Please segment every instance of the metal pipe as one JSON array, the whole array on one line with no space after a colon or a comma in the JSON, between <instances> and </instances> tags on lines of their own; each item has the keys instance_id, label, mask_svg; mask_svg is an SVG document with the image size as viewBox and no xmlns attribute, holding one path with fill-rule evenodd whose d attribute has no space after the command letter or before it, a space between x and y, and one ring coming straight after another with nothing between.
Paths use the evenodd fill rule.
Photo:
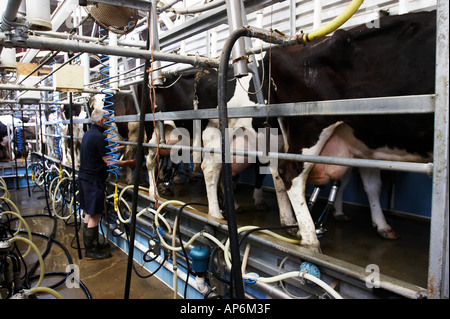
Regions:
<instances>
[{"instance_id":1,"label":"metal pipe","mask_svg":"<svg viewBox=\"0 0 450 319\"><path fill-rule=\"evenodd\" d=\"M69 92L69 100L70 118L70 122L69 129L71 141L71 146L70 148L72 160L72 198L76 198L76 181L75 158L74 147L73 124L73 111L72 96L72 92ZM82 255L80 245L78 233L78 224L76 216L76 210L77 208L76 201L75 199L73 205L74 216L75 236L77 245L78 255L79 259L81 260L82 259Z\"/></svg>"},{"instance_id":2,"label":"metal pipe","mask_svg":"<svg viewBox=\"0 0 450 319\"><path fill-rule=\"evenodd\" d=\"M16 20L17 14L21 5L22 0L9 0L7 4L4 12L1 18L0 30L3 31L8 31L12 29L12 27L11 23L12 23Z\"/></svg>"},{"instance_id":3,"label":"metal pipe","mask_svg":"<svg viewBox=\"0 0 450 319\"><path fill-rule=\"evenodd\" d=\"M151 32L151 52L160 51L159 37L158 28L159 28L158 23L158 19L156 7L156 0L151 0L150 23L149 23L151 27L149 32ZM159 86L163 84L162 73L160 69L161 65L161 61L153 61L152 59L152 63L151 84L153 86Z\"/></svg>"},{"instance_id":4,"label":"metal pipe","mask_svg":"<svg viewBox=\"0 0 450 319\"><path fill-rule=\"evenodd\" d=\"M245 54L245 38L237 38L232 48L233 52L233 65L234 73L235 77L242 77L248 74L247 61L247 57ZM227 11L229 14L227 15L228 19L229 31L231 33L239 28L243 27L243 14L245 13L245 9L243 10L242 0L226 0ZM228 64L229 57L227 61Z\"/></svg>"},{"instance_id":5,"label":"metal pipe","mask_svg":"<svg viewBox=\"0 0 450 319\"><path fill-rule=\"evenodd\" d=\"M224 0L216 0L205 4L192 7L182 8L173 8L169 10L177 14L188 14L199 13L213 9L218 7L224 5L226 1ZM178 2L178 1L179 0L175 1Z\"/></svg>"},{"instance_id":6,"label":"metal pipe","mask_svg":"<svg viewBox=\"0 0 450 319\"><path fill-rule=\"evenodd\" d=\"M428 297L433 299L438 298L449 298L449 250L448 246L449 236L449 195L449 87L449 2L444 0L440 0L437 5L436 38L436 85L435 118L434 153L433 191L431 213L429 265L428 274Z\"/></svg>"},{"instance_id":7,"label":"metal pipe","mask_svg":"<svg viewBox=\"0 0 450 319\"><path fill-rule=\"evenodd\" d=\"M23 153L22 155L24 160L25 168L25 175L27 183L28 196L31 197L31 192L28 175L28 170L27 155L28 155L26 151L26 139L25 128L24 123L23 108L21 109L22 129L22 137Z\"/></svg>"},{"instance_id":8,"label":"metal pipe","mask_svg":"<svg viewBox=\"0 0 450 319\"><path fill-rule=\"evenodd\" d=\"M266 155L261 151L235 150L228 151L231 155L251 157L262 157L270 159L279 159L295 161L328 164L353 167L368 168L376 167L382 170L386 170L410 172L426 174L430 177L433 172L433 163L422 163L404 162L380 160L364 159L309 155L304 155L292 153L284 153L270 152ZM218 148L211 148L176 145L149 143L142 143L141 146L149 148L174 149L183 151L200 152L205 153L222 154L222 150ZM117 141L118 144L138 146L139 142ZM89 123L88 119L84 120L78 120L77 123ZM44 136L58 136L54 134L44 134ZM53 125L49 122L45 122L44 125ZM70 136L64 136L63 134L62 138L67 138ZM66 120L61 122L65 124Z\"/></svg>"},{"instance_id":9,"label":"metal pipe","mask_svg":"<svg viewBox=\"0 0 450 319\"><path fill-rule=\"evenodd\" d=\"M93 37L66 33L49 31L32 31L31 34L38 36L42 36L50 38L57 38L67 40L77 40L87 42L94 42L94 43L99 41L99 37ZM134 47L145 48L145 42L141 41L117 40L117 44L124 46L129 46ZM106 44L110 44L110 39L105 39L102 43Z\"/></svg>"},{"instance_id":10,"label":"metal pipe","mask_svg":"<svg viewBox=\"0 0 450 319\"><path fill-rule=\"evenodd\" d=\"M32 86L14 85L4 84L0 84L0 90L17 90L38 91L47 91L54 92L55 88L54 87L44 86L36 87ZM101 90L93 89L89 89L85 88L79 93L83 93L102 94ZM106 90L106 92L109 92L117 94L132 94L131 90L119 90L121 91Z\"/></svg>"},{"instance_id":11,"label":"metal pipe","mask_svg":"<svg viewBox=\"0 0 450 319\"><path fill-rule=\"evenodd\" d=\"M165 53L157 51L151 52L148 50L142 50L134 48L125 48L117 46L106 46L97 44L80 42L79 41L58 39L43 39L45 38L30 35L28 38L23 41L18 41L17 39L13 38L11 42L5 42L5 47L18 47L45 50L57 50L65 52L72 52L77 53L82 52L94 54L105 54L113 56L123 56L144 59L149 59L181 63L190 64L194 66L201 66L211 68L217 68L218 64L218 60L213 58L209 58L197 56L181 56L177 54L169 53Z\"/></svg>"}]
</instances>

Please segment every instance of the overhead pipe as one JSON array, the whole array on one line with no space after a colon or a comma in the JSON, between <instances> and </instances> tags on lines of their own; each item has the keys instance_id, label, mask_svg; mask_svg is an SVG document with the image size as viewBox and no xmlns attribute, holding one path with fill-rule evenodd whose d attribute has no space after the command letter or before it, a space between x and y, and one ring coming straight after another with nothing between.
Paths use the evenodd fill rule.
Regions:
<instances>
[{"instance_id":1,"label":"overhead pipe","mask_svg":"<svg viewBox=\"0 0 450 319\"><path fill-rule=\"evenodd\" d=\"M213 58L209 58L197 56L182 56L172 53L165 53L158 51L141 50L134 48L127 48L116 46L106 46L97 44L80 42L79 41L58 39L47 39L37 36L29 35L28 38L20 41L14 38L4 43L4 47L18 47L52 51L57 50L65 52L70 52L77 53L81 52L95 54L106 54L112 56L131 57L143 59L150 59L164 61L189 64L195 66L199 66L211 68L218 68L218 60Z\"/></svg>"},{"instance_id":2,"label":"overhead pipe","mask_svg":"<svg viewBox=\"0 0 450 319\"><path fill-rule=\"evenodd\" d=\"M172 8L169 10L177 14L192 14L199 13L213 9L225 4L226 0L216 0L205 4L191 7L181 8ZM179 0L175 1L178 2Z\"/></svg>"},{"instance_id":3,"label":"overhead pipe","mask_svg":"<svg viewBox=\"0 0 450 319\"><path fill-rule=\"evenodd\" d=\"M0 84L0 90L17 90L38 91L44 91L55 92L55 87L45 86L36 87L34 86L14 85L6 84ZM81 93L102 94L101 90L95 89L86 89L86 88L81 91ZM117 92L113 92L111 89L111 92L121 94L131 94L131 90L120 90ZM105 91L109 93L110 90Z\"/></svg>"},{"instance_id":4,"label":"overhead pipe","mask_svg":"<svg viewBox=\"0 0 450 319\"><path fill-rule=\"evenodd\" d=\"M6 5L4 12L1 18L0 29L0 31L10 31L12 28L12 24L16 21L17 15L18 12L21 5L21 0L9 0L7 4Z\"/></svg>"}]
</instances>

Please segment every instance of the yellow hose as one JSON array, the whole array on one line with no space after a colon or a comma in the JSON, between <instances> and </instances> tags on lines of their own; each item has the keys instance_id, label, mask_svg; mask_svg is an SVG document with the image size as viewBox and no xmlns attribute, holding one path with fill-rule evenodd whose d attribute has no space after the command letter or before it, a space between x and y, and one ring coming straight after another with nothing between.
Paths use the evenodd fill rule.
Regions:
<instances>
[{"instance_id":1,"label":"yellow hose","mask_svg":"<svg viewBox=\"0 0 450 319\"><path fill-rule=\"evenodd\" d=\"M14 236L18 235L22 226L22 224L24 225L27 231L29 240L32 241L32 235L29 227L25 220L18 214L14 212L10 211L6 211L2 213L0 213L0 217L4 214L9 214L14 216L18 218L19 220L19 226L17 230L13 235ZM31 246L28 246L28 250L27 251L23 256L24 258L28 255L31 250Z\"/></svg>"},{"instance_id":2,"label":"yellow hose","mask_svg":"<svg viewBox=\"0 0 450 319\"><path fill-rule=\"evenodd\" d=\"M28 244L28 245L32 247L32 248L35 252L38 258L40 267L40 276L38 282L35 287L39 287L42 283L44 278L44 262L41 254L39 250L33 242L25 238L21 237L13 237L11 240L11 242L20 241L22 241Z\"/></svg>"},{"instance_id":3,"label":"yellow hose","mask_svg":"<svg viewBox=\"0 0 450 319\"><path fill-rule=\"evenodd\" d=\"M364 1L365 0L352 0L352 1L343 12L330 22L324 26L317 29L317 30L307 33L303 35L303 41L308 42L316 40L325 36L330 33L334 31L341 26L357 11Z\"/></svg>"},{"instance_id":4,"label":"yellow hose","mask_svg":"<svg viewBox=\"0 0 450 319\"><path fill-rule=\"evenodd\" d=\"M3 200L9 204L13 207L15 212L20 215L20 212L16 205L8 198L4 197L0 197L0 200Z\"/></svg>"},{"instance_id":5,"label":"yellow hose","mask_svg":"<svg viewBox=\"0 0 450 319\"><path fill-rule=\"evenodd\" d=\"M28 294L33 295L31 294L41 293L45 293L53 295L56 299L63 299L63 297L55 290L48 287L35 287L28 290Z\"/></svg>"}]
</instances>

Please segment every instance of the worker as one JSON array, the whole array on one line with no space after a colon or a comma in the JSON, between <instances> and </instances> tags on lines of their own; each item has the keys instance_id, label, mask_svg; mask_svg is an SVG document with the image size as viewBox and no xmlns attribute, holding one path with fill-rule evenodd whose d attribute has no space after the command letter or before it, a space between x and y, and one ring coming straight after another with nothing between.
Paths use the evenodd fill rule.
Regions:
<instances>
[{"instance_id":1,"label":"worker","mask_svg":"<svg viewBox=\"0 0 450 319\"><path fill-rule=\"evenodd\" d=\"M94 109L91 115L92 125L82 138L80 161L80 166L78 176L78 184L80 208L85 211L85 215L83 229L83 239L85 250L85 258L89 260L104 259L112 256L109 250L109 243L103 244L99 243L99 231L98 226L104 211L106 183L108 176L108 164L113 163L108 160L113 156L108 154L108 142L105 137L104 133L108 126L104 124L109 120L104 115L108 113L105 109ZM124 166L135 167L135 159L131 160L119 160L116 166L120 167Z\"/></svg>"}]
</instances>

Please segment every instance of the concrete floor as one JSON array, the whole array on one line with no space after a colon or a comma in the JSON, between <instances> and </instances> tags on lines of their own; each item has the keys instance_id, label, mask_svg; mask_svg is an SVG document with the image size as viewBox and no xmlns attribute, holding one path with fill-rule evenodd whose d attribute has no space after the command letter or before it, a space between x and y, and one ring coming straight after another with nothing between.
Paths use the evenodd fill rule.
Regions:
<instances>
[{"instance_id":1,"label":"concrete floor","mask_svg":"<svg viewBox=\"0 0 450 319\"><path fill-rule=\"evenodd\" d=\"M64 250L56 242L52 243L49 253L44 259L46 273L61 272L68 272L70 261L75 265L75 270L79 271L79 279L87 288L92 299L123 299L125 293L126 273L128 257L123 251L112 245L112 258L101 260L90 261L79 257L75 237L74 225L67 225L62 219L57 219L55 229L55 220L48 217L43 191L36 187L29 198L27 188L21 188L17 190L10 190L11 200L18 208L28 224L32 232L44 234L50 236L54 231L54 239L62 244L70 255L69 258ZM132 275L129 295L129 299L169 299L174 297L172 289L155 277L140 279L132 270ZM87 299L84 289L74 287L75 283L67 285L63 284L56 290L66 299ZM33 241L43 254L50 240L37 236L33 236ZM41 286L50 286L65 277L48 275ZM25 259L28 265L34 265L38 259L31 253ZM135 263L140 275L149 275L148 271ZM79 236L81 248L83 247L81 230ZM40 295L39 298L54 298L49 295ZM39 274L39 267L34 274ZM84 249L81 256L84 257ZM66 287L71 285L73 288ZM23 244L25 253L25 244Z\"/></svg>"}]
</instances>

